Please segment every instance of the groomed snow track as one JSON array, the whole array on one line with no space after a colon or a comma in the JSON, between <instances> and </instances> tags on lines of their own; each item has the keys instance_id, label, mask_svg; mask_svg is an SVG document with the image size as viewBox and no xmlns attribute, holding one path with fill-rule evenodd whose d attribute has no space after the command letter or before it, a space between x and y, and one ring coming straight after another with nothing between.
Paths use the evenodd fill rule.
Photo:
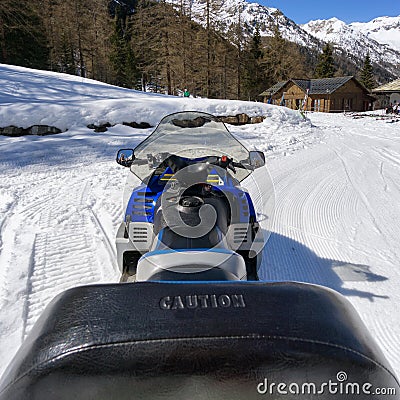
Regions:
<instances>
[{"instance_id":1,"label":"groomed snow track","mask_svg":"<svg viewBox=\"0 0 400 400\"><path fill-rule=\"evenodd\" d=\"M399 312L400 296L397 288L400 282L400 248L397 241L400 236L400 173L400 129L395 130L381 121L374 121L370 124L365 124L365 120L352 120L343 116L327 116L314 114L310 117L320 130L324 143L307 150L298 152L291 157L278 157L269 164L275 187L276 197L275 217L271 237L264 250L264 262L262 268L262 277L267 280L296 280L328 286L342 293L353 303L367 326L381 346L387 358L399 374L400 366Z\"/></svg>"}]
</instances>

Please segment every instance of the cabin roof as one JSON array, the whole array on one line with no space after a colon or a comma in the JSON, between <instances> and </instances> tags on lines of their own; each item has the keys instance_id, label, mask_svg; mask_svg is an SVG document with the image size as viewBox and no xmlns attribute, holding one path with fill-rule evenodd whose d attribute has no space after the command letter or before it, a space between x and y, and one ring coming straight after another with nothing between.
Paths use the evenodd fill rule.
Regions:
<instances>
[{"instance_id":1,"label":"cabin roof","mask_svg":"<svg viewBox=\"0 0 400 400\"><path fill-rule=\"evenodd\" d=\"M306 92L308 88L310 95L317 94L329 94L333 93L349 81L355 77L352 76L347 76L343 77L328 78L316 79L292 79L280 82L274 85L259 95L262 96L267 96L274 95L290 82L292 82L305 92Z\"/></svg>"},{"instance_id":2,"label":"cabin roof","mask_svg":"<svg viewBox=\"0 0 400 400\"><path fill-rule=\"evenodd\" d=\"M400 79L398 79L396 80L391 82L383 85L379 87L372 90L372 92L376 93L385 92L391 93L392 92L400 92Z\"/></svg>"}]
</instances>

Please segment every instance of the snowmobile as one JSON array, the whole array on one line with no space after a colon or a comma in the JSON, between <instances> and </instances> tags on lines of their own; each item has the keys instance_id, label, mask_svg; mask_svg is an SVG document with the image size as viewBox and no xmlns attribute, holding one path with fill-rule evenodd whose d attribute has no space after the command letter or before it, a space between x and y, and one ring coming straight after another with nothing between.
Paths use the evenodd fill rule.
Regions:
<instances>
[{"instance_id":1,"label":"snowmobile","mask_svg":"<svg viewBox=\"0 0 400 400\"><path fill-rule=\"evenodd\" d=\"M150 136L134 149L123 149L118 151L116 161L129 169L143 182L133 190L126 208L125 218L118 231L116 241L118 265L124 280L144 281L149 280L258 280L257 269L260 264L264 238L258 222L255 209L250 194L239 184L256 169L265 166L264 152L249 151L229 133L225 125L212 115L198 112L180 112L165 117Z\"/></svg>"},{"instance_id":2,"label":"snowmobile","mask_svg":"<svg viewBox=\"0 0 400 400\"><path fill-rule=\"evenodd\" d=\"M321 286L297 282L257 282L257 266L262 247L262 215L255 210L259 195L251 197L244 187L246 178L263 171L265 160L261 153L247 151L214 116L191 112L166 116L151 136L134 149L123 149L118 152L117 163L130 168L142 182L129 187L125 219L117 234L118 261L125 283L97 284L72 288L58 295L46 308L0 379L0 400L180 400L327 399L400 399L400 384L392 369L350 302L337 292Z\"/></svg>"}]
</instances>

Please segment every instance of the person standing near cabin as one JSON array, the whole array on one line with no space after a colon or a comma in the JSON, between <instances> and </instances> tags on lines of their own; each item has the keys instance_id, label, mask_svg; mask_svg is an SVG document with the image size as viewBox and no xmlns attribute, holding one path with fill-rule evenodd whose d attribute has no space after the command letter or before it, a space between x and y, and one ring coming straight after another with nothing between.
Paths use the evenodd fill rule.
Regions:
<instances>
[{"instance_id":1,"label":"person standing near cabin","mask_svg":"<svg viewBox=\"0 0 400 400\"><path fill-rule=\"evenodd\" d=\"M190 97L190 91L189 93L188 89L185 88L184 91L184 97Z\"/></svg>"}]
</instances>

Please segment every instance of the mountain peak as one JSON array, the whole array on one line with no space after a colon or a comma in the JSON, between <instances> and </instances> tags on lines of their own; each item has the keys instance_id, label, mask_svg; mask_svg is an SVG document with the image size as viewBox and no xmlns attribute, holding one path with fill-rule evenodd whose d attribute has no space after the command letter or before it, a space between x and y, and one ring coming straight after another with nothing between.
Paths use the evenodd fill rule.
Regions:
<instances>
[{"instance_id":1,"label":"mountain peak","mask_svg":"<svg viewBox=\"0 0 400 400\"><path fill-rule=\"evenodd\" d=\"M375 40L380 43L385 44L390 48L399 52L400 52L400 15L396 17L390 17L386 16L378 17L370 21L365 23L357 22L350 24L353 28L357 30L369 38Z\"/></svg>"},{"instance_id":2,"label":"mountain peak","mask_svg":"<svg viewBox=\"0 0 400 400\"><path fill-rule=\"evenodd\" d=\"M355 63L359 64L361 59L370 52L371 60L394 76L400 76L400 17L379 17L368 23L357 23L347 24L336 17L328 19L318 19L300 26L283 14L279 9L265 6L255 3L250 3L245 0L220 0L212 16L214 27L225 35L236 28L240 20L244 36L253 35L256 25L259 25L261 36L273 36L273 28L277 25L283 38L309 49L319 50L322 46L321 42L329 42L334 43L336 47L342 50L345 56ZM203 0L190 0L190 14L195 21L204 26L207 2ZM178 8L182 5L182 0L166 0Z\"/></svg>"},{"instance_id":3,"label":"mountain peak","mask_svg":"<svg viewBox=\"0 0 400 400\"><path fill-rule=\"evenodd\" d=\"M349 54L356 55L361 58L370 52L371 60L389 71L395 76L400 76L400 17L379 17L367 23L363 23L355 22L348 24L336 18L312 21L302 26L303 29L323 42L330 42L343 49Z\"/></svg>"},{"instance_id":4,"label":"mountain peak","mask_svg":"<svg viewBox=\"0 0 400 400\"><path fill-rule=\"evenodd\" d=\"M310 21L306 24L301 25L301 27L310 33L315 34L322 31L328 33L336 32L343 29L347 26L345 22L341 20L336 17L333 17L329 19L319 19Z\"/></svg>"}]
</instances>

